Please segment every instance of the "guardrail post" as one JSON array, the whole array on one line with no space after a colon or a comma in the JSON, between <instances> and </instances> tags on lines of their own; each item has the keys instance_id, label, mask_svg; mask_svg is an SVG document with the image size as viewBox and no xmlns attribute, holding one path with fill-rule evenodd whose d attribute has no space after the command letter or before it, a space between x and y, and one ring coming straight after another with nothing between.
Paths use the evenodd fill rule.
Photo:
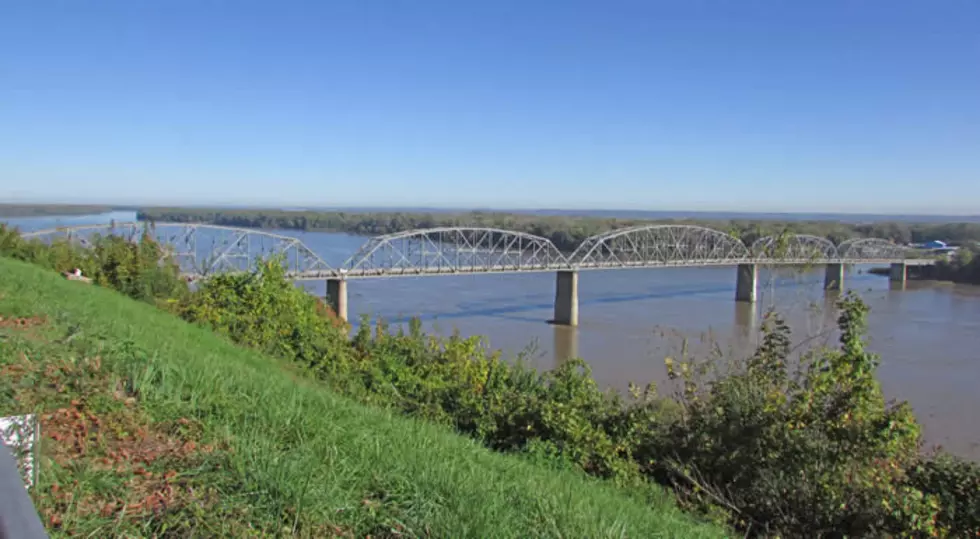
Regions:
<instances>
[{"instance_id":1,"label":"guardrail post","mask_svg":"<svg viewBox=\"0 0 980 539\"><path fill-rule=\"evenodd\" d=\"M33 414L0 417L0 443L5 444L15 460L22 476L25 487L29 489L35 485L38 473L37 464L37 455L39 446L40 426L37 416Z\"/></svg>"},{"instance_id":2,"label":"guardrail post","mask_svg":"<svg viewBox=\"0 0 980 539\"><path fill-rule=\"evenodd\" d=\"M0 425L3 431L0 437L0 538L47 539L48 535L28 494L28 488L33 487L37 474L35 458L37 445L38 427L35 416L0 417ZM13 451L8 445L13 446Z\"/></svg>"}]
</instances>

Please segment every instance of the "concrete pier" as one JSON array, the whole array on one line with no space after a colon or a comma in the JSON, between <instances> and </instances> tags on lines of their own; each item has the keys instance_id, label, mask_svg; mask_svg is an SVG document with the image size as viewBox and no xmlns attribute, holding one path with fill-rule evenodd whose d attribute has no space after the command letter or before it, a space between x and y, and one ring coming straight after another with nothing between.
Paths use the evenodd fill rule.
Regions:
<instances>
[{"instance_id":1,"label":"concrete pier","mask_svg":"<svg viewBox=\"0 0 980 539\"><path fill-rule=\"evenodd\" d=\"M845 266L842 264L827 264L825 271L825 279L824 290L841 290L843 287L845 270Z\"/></svg>"},{"instance_id":2,"label":"concrete pier","mask_svg":"<svg viewBox=\"0 0 980 539\"><path fill-rule=\"evenodd\" d=\"M327 303L339 318L345 321L348 321L347 300L347 281L342 279L328 279L326 289L326 299Z\"/></svg>"},{"instance_id":3,"label":"concrete pier","mask_svg":"<svg viewBox=\"0 0 980 539\"><path fill-rule=\"evenodd\" d=\"M578 271L572 271L564 270L557 272L553 323L563 325L574 326L578 326Z\"/></svg>"},{"instance_id":4,"label":"concrete pier","mask_svg":"<svg viewBox=\"0 0 980 539\"><path fill-rule=\"evenodd\" d=\"M889 277L889 281L895 283L900 283L904 285L907 279L907 265L902 262L897 263L892 263L890 266Z\"/></svg>"},{"instance_id":5,"label":"concrete pier","mask_svg":"<svg viewBox=\"0 0 980 539\"><path fill-rule=\"evenodd\" d=\"M758 269L756 264L739 264L737 270L736 297L736 301L743 302L754 303L757 297L758 279Z\"/></svg>"}]
</instances>

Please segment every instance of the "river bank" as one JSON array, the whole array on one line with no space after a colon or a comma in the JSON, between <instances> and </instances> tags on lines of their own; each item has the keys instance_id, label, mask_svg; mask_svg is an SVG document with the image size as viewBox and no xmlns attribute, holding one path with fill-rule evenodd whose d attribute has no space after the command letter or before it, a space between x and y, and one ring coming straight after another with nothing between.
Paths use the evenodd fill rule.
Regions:
<instances>
[{"instance_id":1,"label":"river bank","mask_svg":"<svg viewBox=\"0 0 980 539\"><path fill-rule=\"evenodd\" d=\"M923 265L919 266L911 265L906 268L906 280L925 281L941 281L956 282L949 279L940 279L935 265ZM867 273L880 276L890 276L891 268L887 267L871 267L867 269Z\"/></svg>"},{"instance_id":2,"label":"river bank","mask_svg":"<svg viewBox=\"0 0 980 539\"><path fill-rule=\"evenodd\" d=\"M908 266L906 278L910 281L950 283L969 285L980 285L980 263L974 260L975 255L971 254L965 262L960 258L955 258L949 261L938 261L935 265L923 266ZM874 267L867 272L875 275L886 276L890 275L890 268Z\"/></svg>"}]
</instances>

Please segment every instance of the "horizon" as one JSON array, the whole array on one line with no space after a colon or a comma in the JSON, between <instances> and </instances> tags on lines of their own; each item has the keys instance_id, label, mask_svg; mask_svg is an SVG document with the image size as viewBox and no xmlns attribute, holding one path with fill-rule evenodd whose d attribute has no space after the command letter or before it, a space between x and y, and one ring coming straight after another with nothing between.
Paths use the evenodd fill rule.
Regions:
<instances>
[{"instance_id":1,"label":"horizon","mask_svg":"<svg viewBox=\"0 0 980 539\"><path fill-rule=\"evenodd\" d=\"M223 204L178 204L174 205L109 203L36 202L0 202L0 206L28 207L37 206L51 207L83 205L107 208L110 212L121 211L138 212L145 209L232 210L298 212L399 213L443 213L452 212L467 213L474 212L522 214L544 216L570 216L648 219L675 219L688 216L722 220L743 218L765 220L808 220L825 221L840 217L865 221L886 221L913 222L917 219L922 219L926 222L980 222L980 214L958 214L847 212L762 212L699 210L636 210L620 208L537 208L477 207L395 206L280 206ZM22 216L18 218L35 218L56 217L60 214ZM0 212L0 219L6 218Z\"/></svg>"},{"instance_id":2,"label":"horizon","mask_svg":"<svg viewBox=\"0 0 980 539\"><path fill-rule=\"evenodd\" d=\"M962 0L933 5L909 1L828 2L812 5L763 0L750 4L550 1L466 5L440 0L409 4L294 1L274 5L246 0L232 7L182 0L160 4L108 0L100 5L21 3L6 6L0 22L0 46L16 53L0 56L0 167L0 201L25 204L92 204L178 206L507 208L511 211L581 211L974 217L980 210L980 74L979 3Z\"/></svg>"}]
</instances>

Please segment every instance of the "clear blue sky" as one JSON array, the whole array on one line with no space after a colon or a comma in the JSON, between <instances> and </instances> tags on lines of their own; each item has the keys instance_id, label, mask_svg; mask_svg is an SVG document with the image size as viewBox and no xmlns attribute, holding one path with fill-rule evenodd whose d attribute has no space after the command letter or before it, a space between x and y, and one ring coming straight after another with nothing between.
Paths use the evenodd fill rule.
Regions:
<instances>
[{"instance_id":1,"label":"clear blue sky","mask_svg":"<svg viewBox=\"0 0 980 539\"><path fill-rule=\"evenodd\" d=\"M973 0L912 0L793 1L789 0L393 1L25 0L0 0L0 201L304 205L602 208L692 210L980 213L980 2Z\"/></svg>"}]
</instances>

